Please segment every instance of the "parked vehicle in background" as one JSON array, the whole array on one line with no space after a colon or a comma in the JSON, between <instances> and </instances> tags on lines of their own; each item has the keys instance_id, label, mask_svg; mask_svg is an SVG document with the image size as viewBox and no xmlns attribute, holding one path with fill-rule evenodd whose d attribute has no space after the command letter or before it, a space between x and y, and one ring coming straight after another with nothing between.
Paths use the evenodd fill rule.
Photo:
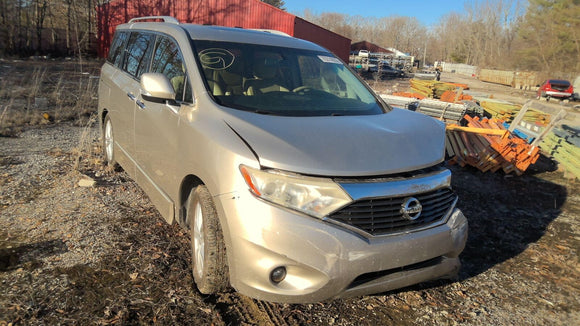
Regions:
<instances>
[{"instance_id":1,"label":"parked vehicle in background","mask_svg":"<svg viewBox=\"0 0 580 326\"><path fill-rule=\"evenodd\" d=\"M574 93L573 94L573 99L576 101L580 101L580 75L574 79L573 86Z\"/></svg>"},{"instance_id":2,"label":"parked vehicle in background","mask_svg":"<svg viewBox=\"0 0 580 326\"><path fill-rule=\"evenodd\" d=\"M467 240L467 220L456 206L457 196L451 188L451 172L444 167L445 124L422 114L390 107L332 53L312 43L272 32L179 23L172 17L155 17L165 22L141 22L146 17L118 26L107 61L101 71L98 105L106 162L117 163L142 187L168 223L179 223L190 231L192 247L193 277L200 292L207 294L223 291L231 286L242 293L262 300L302 303L382 292L437 278L455 277L460 265L459 257Z\"/></svg>"},{"instance_id":3,"label":"parked vehicle in background","mask_svg":"<svg viewBox=\"0 0 580 326\"><path fill-rule=\"evenodd\" d=\"M381 78L401 78L406 77L406 73L403 70L397 69L391 66L387 63L383 62L380 67L380 70Z\"/></svg>"},{"instance_id":4,"label":"parked vehicle in background","mask_svg":"<svg viewBox=\"0 0 580 326\"><path fill-rule=\"evenodd\" d=\"M574 92L572 84L566 80L552 79L548 79L542 83L539 87L537 94L538 99L543 97L546 98L554 97L556 98L565 99L572 98Z\"/></svg>"},{"instance_id":5,"label":"parked vehicle in background","mask_svg":"<svg viewBox=\"0 0 580 326\"><path fill-rule=\"evenodd\" d=\"M404 71L395 68L389 65L388 61L381 61L374 58L370 58L368 65L367 70L359 74L364 77L371 77L374 79L402 78L406 77L406 73Z\"/></svg>"}]
</instances>

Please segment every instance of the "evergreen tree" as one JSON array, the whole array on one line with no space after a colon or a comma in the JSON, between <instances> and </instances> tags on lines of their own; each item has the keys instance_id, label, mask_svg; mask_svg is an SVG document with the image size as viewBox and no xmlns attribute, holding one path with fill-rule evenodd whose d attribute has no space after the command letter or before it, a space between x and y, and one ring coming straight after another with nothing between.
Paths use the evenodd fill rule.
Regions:
<instances>
[{"instance_id":1,"label":"evergreen tree","mask_svg":"<svg viewBox=\"0 0 580 326\"><path fill-rule=\"evenodd\" d=\"M519 28L520 43L519 48L519 54L522 65L535 70L552 71L580 71L580 0L529 0L528 10Z\"/></svg>"},{"instance_id":2,"label":"evergreen tree","mask_svg":"<svg viewBox=\"0 0 580 326\"><path fill-rule=\"evenodd\" d=\"M263 2L269 4L282 10L287 10L284 8L285 2L282 0L260 0Z\"/></svg>"}]
</instances>

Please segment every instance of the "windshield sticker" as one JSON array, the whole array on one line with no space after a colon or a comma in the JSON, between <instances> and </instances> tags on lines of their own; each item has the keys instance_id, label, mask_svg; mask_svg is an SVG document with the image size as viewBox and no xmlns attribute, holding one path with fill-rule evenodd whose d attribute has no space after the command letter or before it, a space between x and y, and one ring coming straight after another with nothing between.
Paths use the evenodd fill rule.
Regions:
<instances>
[{"instance_id":1,"label":"windshield sticker","mask_svg":"<svg viewBox=\"0 0 580 326\"><path fill-rule=\"evenodd\" d=\"M216 70L222 70L226 69L232 65L235 60L235 56L229 51L224 49L214 48L209 48L211 49L206 49L199 52L199 56L202 66L205 68Z\"/></svg>"},{"instance_id":2,"label":"windshield sticker","mask_svg":"<svg viewBox=\"0 0 580 326\"><path fill-rule=\"evenodd\" d=\"M343 63L338 59L334 57L318 55L318 58L322 61L326 63L341 64Z\"/></svg>"}]
</instances>

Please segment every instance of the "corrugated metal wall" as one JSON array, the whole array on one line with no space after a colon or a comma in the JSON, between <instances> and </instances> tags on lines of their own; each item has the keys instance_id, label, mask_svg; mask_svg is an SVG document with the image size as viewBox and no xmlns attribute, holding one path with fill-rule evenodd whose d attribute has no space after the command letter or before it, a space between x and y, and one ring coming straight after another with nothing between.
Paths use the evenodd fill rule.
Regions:
<instances>
[{"instance_id":1,"label":"corrugated metal wall","mask_svg":"<svg viewBox=\"0 0 580 326\"><path fill-rule=\"evenodd\" d=\"M113 0L97 7L98 23L99 55L103 57L108 53L112 37L116 26L126 22L131 18L143 16L172 16L183 22L190 23L218 25L232 27L254 28L279 30L293 36L314 42L328 49L347 62L350 48L350 39L329 31L286 12L256 0Z\"/></svg>"},{"instance_id":2,"label":"corrugated metal wall","mask_svg":"<svg viewBox=\"0 0 580 326\"><path fill-rule=\"evenodd\" d=\"M349 57L351 40L340 35L327 30L319 26L309 22L299 17L294 16L295 20L294 32L293 36L299 38L311 41L324 47L333 52L337 56L347 63L349 62Z\"/></svg>"},{"instance_id":3,"label":"corrugated metal wall","mask_svg":"<svg viewBox=\"0 0 580 326\"><path fill-rule=\"evenodd\" d=\"M223 0L183 1L177 1L176 11L174 15L179 21L200 24L218 25L232 27L274 29L293 35L294 25L294 16L283 11L256 0Z\"/></svg>"}]
</instances>

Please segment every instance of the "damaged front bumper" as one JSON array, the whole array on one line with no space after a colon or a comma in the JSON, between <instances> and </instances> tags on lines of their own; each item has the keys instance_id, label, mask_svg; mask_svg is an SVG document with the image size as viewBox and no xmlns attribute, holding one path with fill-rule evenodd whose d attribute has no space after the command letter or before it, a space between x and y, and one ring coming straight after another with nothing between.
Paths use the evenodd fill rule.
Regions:
<instances>
[{"instance_id":1,"label":"damaged front bumper","mask_svg":"<svg viewBox=\"0 0 580 326\"><path fill-rule=\"evenodd\" d=\"M373 237L368 238L345 228L280 207L271 205L245 192L214 197L221 216L229 215L221 222L228 230L226 238L231 285L239 292L258 299L276 302L299 303L317 302L335 298L379 293L434 279L456 276L460 266L459 255L465 247L468 230L467 220L459 209L453 208L441 224L420 231ZM274 270L281 267L285 268L286 276L281 282L274 282L271 277Z\"/></svg>"}]
</instances>

